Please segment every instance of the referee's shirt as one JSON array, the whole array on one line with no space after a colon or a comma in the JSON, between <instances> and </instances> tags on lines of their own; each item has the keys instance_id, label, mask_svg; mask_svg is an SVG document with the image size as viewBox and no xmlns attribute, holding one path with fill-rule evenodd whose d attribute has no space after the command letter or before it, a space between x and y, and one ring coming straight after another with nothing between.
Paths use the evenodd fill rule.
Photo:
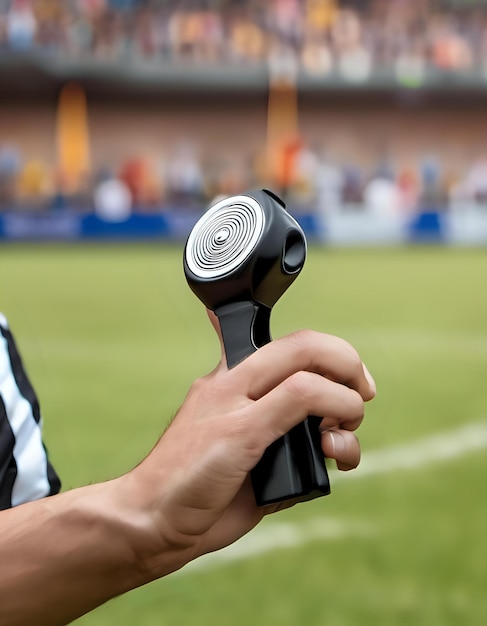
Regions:
<instances>
[{"instance_id":1,"label":"referee's shirt","mask_svg":"<svg viewBox=\"0 0 487 626\"><path fill-rule=\"evenodd\" d=\"M26 374L12 334L5 317L0 312L0 510L9 508L30 501L58 493L60 489L60 481L49 461L42 439L42 422L39 405L35 392Z\"/></svg>"}]
</instances>

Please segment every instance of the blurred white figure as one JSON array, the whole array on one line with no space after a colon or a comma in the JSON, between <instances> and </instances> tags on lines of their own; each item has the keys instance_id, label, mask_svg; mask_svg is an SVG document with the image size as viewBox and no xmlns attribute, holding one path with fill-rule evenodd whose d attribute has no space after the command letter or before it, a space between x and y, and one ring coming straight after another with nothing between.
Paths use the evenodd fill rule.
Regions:
<instances>
[{"instance_id":1,"label":"blurred white figure","mask_svg":"<svg viewBox=\"0 0 487 626\"><path fill-rule=\"evenodd\" d=\"M365 187L364 192L364 201L366 210L371 213L384 216L391 215L398 215L401 210L401 194L394 180L386 177L379 176L370 180Z\"/></svg>"},{"instance_id":2,"label":"blurred white figure","mask_svg":"<svg viewBox=\"0 0 487 626\"><path fill-rule=\"evenodd\" d=\"M29 0L14 0L8 13L6 26L7 32L7 40L10 47L14 49L27 49L33 47L35 36L37 29L37 21Z\"/></svg>"},{"instance_id":3,"label":"blurred white figure","mask_svg":"<svg viewBox=\"0 0 487 626\"><path fill-rule=\"evenodd\" d=\"M189 197L197 197L203 192L204 182L203 173L194 148L189 144L181 144L177 150L169 165L167 174L170 193L177 199L186 199Z\"/></svg>"},{"instance_id":4,"label":"blurred white figure","mask_svg":"<svg viewBox=\"0 0 487 626\"><path fill-rule=\"evenodd\" d=\"M345 176L341 168L324 158L318 160L315 170L315 183L317 199L317 206L318 212L322 215L339 212L342 207L343 192L345 183Z\"/></svg>"},{"instance_id":5,"label":"blurred white figure","mask_svg":"<svg viewBox=\"0 0 487 626\"><path fill-rule=\"evenodd\" d=\"M122 181L115 177L111 177L99 184L95 190L94 195L94 205L97 215L106 221L115 222L125 221L131 215L132 207L132 197L128 186Z\"/></svg>"},{"instance_id":6,"label":"blurred white figure","mask_svg":"<svg viewBox=\"0 0 487 626\"><path fill-rule=\"evenodd\" d=\"M289 46L281 43L275 43L269 48L267 60L270 75L272 80L276 82L282 81L286 83L294 84L297 79L299 65L297 56L295 50Z\"/></svg>"},{"instance_id":7,"label":"blurred white figure","mask_svg":"<svg viewBox=\"0 0 487 626\"><path fill-rule=\"evenodd\" d=\"M465 193L468 199L473 200L479 203L487 203L487 160L483 159L476 162L472 167L468 173L465 181L464 188Z\"/></svg>"},{"instance_id":8,"label":"blurred white figure","mask_svg":"<svg viewBox=\"0 0 487 626\"><path fill-rule=\"evenodd\" d=\"M301 54L301 62L303 67L307 73L313 76L324 76L329 74L333 68L333 57L330 49L326 42L318 41L311 41L306 43Z\"/></svg>"},{"instance_id":9,"label":"blurred white figure","mask_svg":"<svg viewBox=\"0 0 487 626\"><path fill-rule=\"evenodd\" d=\"M363 43L362 25L358 15L354 10L344 9L339 12L331 30L331 34L333 43L338 56L337 68L344 79L353 82L364 82L369 78L372 67L372 60L371 55Z\"/></svg>"},{"instance_id":10,"label":"blurred white figure","mask_svg":"<svg viewBox=\"0 0 487 626\"><path fill-rule=\"evenodd\" d=\"M0 176L4 175L14 177L20 172L22 160L19 149L14 145L4 144L0 144Z\"/></svg>"},{"instance_id":11,"label":"blurred white figure","mask_svg":"<svg viewBox=\"0 0 487 626\"><path fill-rule=\"evenodd\" d=\"M309 147L303 144L297 155L295 160L294 183L291 190L293 197L298 204L307 204L316 202L316 184L317 170L319 162L317 154Z\"/></svg>"},{"instance_id":12,"label":"blurred white figure","mask_svg":"<svg viewBox=\"0 0 487 626\"><path fill-rule=\"evenodd\" d=\"M316 216L318 232L318 238L322 241L326 241L327 231L330 225L330 221L340 215L343 204L343 194L345 183L345 175L341 168L334 164L324 157L321 157L317 162L315 170L316 210Z\"/></svg>"},{"instance_id":13,"label":"blurred white figure","mask_svg":"<svg viewBox=\"0 0 487 626\"><path fill-rule=\"evenodd\" d=\"M364 82L369 79L372 68L372 59L370 54L365 47L358 45L343 52L338 61L338 69L343 77L351 82Z\"/></svg>"},{"instance_id":14,"label":"blurred white figure","mask_svg":"<svg viewBox=\"0 0 487 626\"><path fill-rule=\"evenodd\" d=\"M424 83L426 72L425 61L423 57L413 51L408 51L403 53L399 54L395 64L395 70L396 76L399 82L409 87L418 87Z\"/></svg>"}]
</instances>

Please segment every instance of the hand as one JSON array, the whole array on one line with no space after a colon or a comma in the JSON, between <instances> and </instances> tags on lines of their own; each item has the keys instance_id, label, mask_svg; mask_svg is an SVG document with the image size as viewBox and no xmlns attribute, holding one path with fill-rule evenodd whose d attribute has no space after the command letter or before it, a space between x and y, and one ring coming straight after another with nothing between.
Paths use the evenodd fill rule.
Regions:
<instances>
[{"instance_id":1,"label":"hand","mask_svg":"<svg viewBox=\"0 0 487 626\"><path fill-rule=\"evenodd\" d=\"M343 339L310 331L300 331L266 345L230 371L227 369L222 347L222 361L212 373L194 383L177 415L153 451L133 473L147 499L145 505L153 512L153 552L150 557L149 576L155 578L167 573L167 545L171 546L174 556L172 568L176 569L199 555L221 548L235 541L256 525L263 516L294 504L288 502L257 508L248 474L259 460L267 447L310 414L321 416L322 445L325 456L336 459L338 468L344 470L355 468L360 461L360 446L354 433L364 417L364 402L375 397L375 384L354 348ZM165 558L157 558L158 537L164 546ZM218 322L211 313L210 318L221 340Z\"/></svg>"},{"instance_id":2,"label":"hand","mask_svg":"<svg viewBox=\"0 0 487 626\"><path fill-rule=\"evenodd\" d=\"M104 483L89 485L1 512L2 532L0 536L0 625L19 626L35 623L41 626L62 626L111 598L173 571L198 556L230 544L247 532L267 514L293 504L287 503L261 508L256 507L249 474L268 446L310 414L324 416L321 424L323 449L326 456L335 458L340 469L349 469L359 464L360 448L353 432L362 421L365 402L375 395L375 385L354 349L342 339L309 331L301 331L268 344L228 372L224 359L211 374L195 382L177 415L154 449L140 465L123 476Z\"/></svg>"}]
</instances>

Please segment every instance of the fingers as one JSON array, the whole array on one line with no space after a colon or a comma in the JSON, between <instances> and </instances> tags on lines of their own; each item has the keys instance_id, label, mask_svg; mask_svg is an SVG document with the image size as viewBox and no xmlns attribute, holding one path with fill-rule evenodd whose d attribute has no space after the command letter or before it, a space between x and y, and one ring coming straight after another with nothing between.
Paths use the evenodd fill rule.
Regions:
<instances>
[{"instance_id":1,"label":"fingers","mask_svg":"<svg viewBox=\"0 0 487 626\"><path fill-rule=\"evenodd\" d=\"M364 415L364 401L358 392L343 385L329 380L315 373L301 371L292 375L247 408L249 422L248 429L265 447L290 430L300 422L308 415L327 416L335 428L342 424L347 424L345 432L359 425ZM324 437L329 449L333 450L333 438L328 435ZM349 459L345 456L342 460L346 463ZM336 447L342 440L336 440ZM352 457L349 462L354 462Z\"/></svg>"},{"instance_id":2,"label":"fingers","mask_svg":"<svg viewBox=\"0 0 487 626\"><path fill-rule=\"evenodd\" d=\"M238 377L247 377L249 396L256 400L289 375L302 369L315 372L357 390L365 401L375 398L376 390L375 383L370 373L354 348L347 342L341 338L311 331L301 331L274 341L258 350L258 356L253 354L248 363L239 364ZM213 311L207 310L208 317L219 339L223 362L225 362L225 352L219 320Z\"/></svg>"},{"instance_id":3,"label":"fingers","mask_svg":"<svg viewBox=\"0 0 487 626\"><path fill-rule=\"evenodd\" d=\"M340 338L311 331L301 331L285 337L275 340L261 348L232 370L235 376L246 382L249 397L255 399L262 397L277 385L298 371L314 372L357 391L364 401L372 399L376 394L375 384L356 351L349 343Z\"/></svg>"},{"instance_id":4,"label":"fingers","mask_svg":"<svg viewBox=\"0 0 487 626\"><path fill-rule=\"evenodd\" d=\"M301 331L265 345L226 375L231 377L227 381L232 387L232 380L254 403L249 407L250 429L266 447L309 415L321 416L322 445L325 456L336 460L338 469L349 470L357 467L360 461L360 446L358 440L352 432L361 424L364 414L364 403L374 397L376 392L375 382L354 348L346 341L337 337L309 331ZM218 319L212 312L208 312L210 320L219 337L224 352Z\"/></svg>"},{"instance_id":5,"label":"fingers","mask_svg":"<svg viewBox=\"0 0 487 626\"><path fill-rule=\"evenodd\" d=\"M332 429L322 433L322 446L325 456L336 460L338 469L345 471L356 468L359 464L361 455L360 446L357 437L351 432L347 430L337 429Z\"/></svg>"}]
</instances>

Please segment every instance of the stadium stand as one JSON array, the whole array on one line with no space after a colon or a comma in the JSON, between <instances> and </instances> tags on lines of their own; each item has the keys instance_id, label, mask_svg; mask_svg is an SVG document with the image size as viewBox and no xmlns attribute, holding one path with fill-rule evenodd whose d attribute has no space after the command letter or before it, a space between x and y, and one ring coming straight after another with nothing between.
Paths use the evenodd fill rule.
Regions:
<instances>
[{"instance_id":1,"label":"stadium stand","mask_svg":"<svg viewBox=\"0 0 487 626\"><path fill-rule=\"evenodd\" d=\"M482 2L449 2L436 0L376 0L372 1L344 0L273 0L269 1L211 0L201 1L169 0L4 0L0 5L0 45L7 50L42 50L54 55L123 60L130 56L167 61L183 59L195 63L235 63L251 61L263 62L272 54L284 48L294 54L304 69L311 72L327 73L336 68L345 73L368 76L373 68L395 66L400 70L409 67L419 74L422 66L445 70L466 70L475 66L485 69L487 50L487 19Z\"/></svg>"},{"instance_id":2,"label":"stadium stand","mask_svg":"<svg viewBox=\"0 0 487 626\"><path fill-rule=\"evenodd\" d=\"M482 109L487 68L487 3L438 0L339 0L249 0L179 0L0 0L0 125L0 213L44 214L65 211L103 215L108 219L131 214L153 214L200 210L214 197L268 184L278 187L298 214L368 213L384 221L392 215L410 220L425 212L448 212L455 205L483 207L487 199L487 156L482 137ZM280 173L270 177L265 167L267 105L273 78L281 70L299 97L299 124L281 143L277 160ZM61 95L74 80L81 94L67 114L77 118L66 141L60 140ZM155 108L168 119L192 108L193 129L187 129L187 117L157 126ZM67 144L79 164L78 171L68 173L61 146ZM87 107L85 120L73 111ZM450 144L444 138L444 128L451 130ZM411 130L420 138L411 141ZM236 134L229 140L228 127Z\"/></svg>"}]
</instances>

